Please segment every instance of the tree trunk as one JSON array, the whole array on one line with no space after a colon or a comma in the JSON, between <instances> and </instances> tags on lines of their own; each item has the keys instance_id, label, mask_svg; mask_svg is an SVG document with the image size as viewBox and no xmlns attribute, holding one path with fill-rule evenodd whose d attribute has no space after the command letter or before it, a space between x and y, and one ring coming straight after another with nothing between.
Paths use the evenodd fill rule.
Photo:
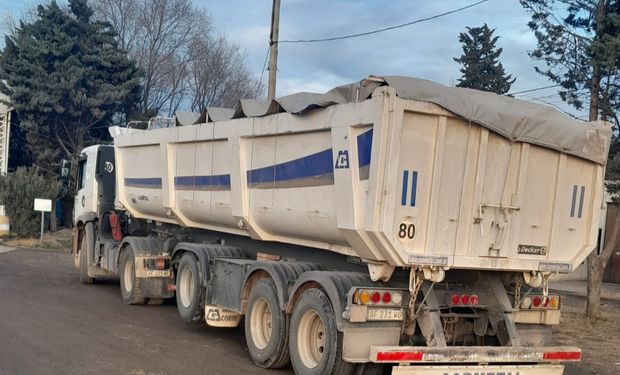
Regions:
<instances>
[{"instance_id":1,"label":"tree trunk","mask_svg":"<svg viewBox=\"0 0 620 375\"><path fill-rule=\"evenodd\" d=\"M56 200L52 198L52 209L50 213L50 232L56 232L58 227L58 225L56 215Z\"/></svg>"},{"instance_id":2,"label":"tree trunk","mask_svg":"<svg viewBox=\"0 0 620 375\"><path fill-rule=\"evenodd\" d=\"M620 239L620 209L619 207L610 236L600 255L594 252L587 257L587 271L588 275L587 286L587 300L586 315L591 318L598 319L602 317L601 308L601 288L604 270Z\"/></svg>"}]
</instances>

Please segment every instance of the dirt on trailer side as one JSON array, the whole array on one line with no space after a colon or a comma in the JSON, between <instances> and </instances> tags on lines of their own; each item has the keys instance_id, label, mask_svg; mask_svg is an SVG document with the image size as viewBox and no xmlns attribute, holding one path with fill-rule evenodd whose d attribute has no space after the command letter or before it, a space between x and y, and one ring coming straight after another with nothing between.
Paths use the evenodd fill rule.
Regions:
<instances>
[{"instance_id":1,"label":"dirt on trailer side","mask_svg":"<svg viewBox=\"0 0 620 375\"><path fill-rule=\"evenodd\" d=\"M585 316L585 301L581 300L578 306L571 306L563 305L562 310L562 324L553 328L553 340L555 345L564 345L580 347L582 351L582 362L567 365L564 375L587 375L591 374L604 375L620 375L620 308L617 304L604 306L604 320L591 320Z\"/></svg>"}]
</instances>

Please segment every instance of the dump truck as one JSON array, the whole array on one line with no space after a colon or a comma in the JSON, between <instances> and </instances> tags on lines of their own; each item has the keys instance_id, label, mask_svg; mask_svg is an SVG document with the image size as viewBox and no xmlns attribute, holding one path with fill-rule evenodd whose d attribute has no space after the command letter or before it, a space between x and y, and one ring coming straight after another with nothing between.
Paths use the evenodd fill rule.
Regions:
<instances>
[{"instance_id":1,"label":"dump truck","mask_svg":"<svg viewBox=\"0 0 620 375\"><path fill-rule=\"evenodd\" d=\"M243 327L251 361L264 368L280 368L290 364L297 374L376 374L391 370L393 374L446 375L483 374L562 375L565 362L581 360L580 348L551 345L552 326L560 323L561 297L548 291L549 276L574 270L596 247L603 200L603 178L611 134L608 123L574 121L551 108L495 94L444 86L418 78L371 76L357 83L338 87L324 94L297 93L271 101L241 100L235 109L210 108L195 116L180 113L170 127L111 127L113 144L87 147L79 160L72 252L82 283L92 283L94 278L112 275L119 277L122 300L128 304L158 304L175 297L179 316L184 322L219 327Z\"/></svg>"}]
</instances>

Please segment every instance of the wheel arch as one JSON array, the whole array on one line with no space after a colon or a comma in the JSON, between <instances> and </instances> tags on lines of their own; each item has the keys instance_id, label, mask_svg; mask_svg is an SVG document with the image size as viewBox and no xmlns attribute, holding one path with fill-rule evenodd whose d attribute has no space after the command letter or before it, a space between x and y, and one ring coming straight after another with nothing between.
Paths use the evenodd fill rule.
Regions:
<instances>
[{"instance_id":1,"label":"wheel arch","mask_svg":"<svg viewBox=\"0 0 620 375\"><path fill-rule=\"evenodd\" d=\"M204 277L201 283L205 285L210 276L209 273L209 265L214 257L225 257L246 258L247 254L242 249L235 247L216 244L200 244L185 242L179 242L174 247L171 254L171 262L176 266L180 260L184 253L191 253L197 258L204 273Z\"/></svg>"},{"instance_id":2,"label":"wheel arch","mask_svg":"<svg viewBox=\"0 0 620 375\"><path fill-rule=\"evenodd\" d=\"M248 299L251 291L254 286L259 280L267 278L272 280L275 285L279 304L281 309L285 310L290 294L290 288L300 276L306 272L320 270L320 266L313 263L280 261L276 262L261 262L259 261L250 266L246 274L243 284L241 299L242 313L246 312Z\"/></svg>"},{"instance_id":3,"label":"wheel arch","mask_svg":"<svg viewBox=\"0 0 620 375\"><path fill-rule=\"evenodd\" d=\"M290 293L290 298L286 306L286 312L290 314L304 291L313 288L317 288L323 290L327 295L332 305L338 330L342 331L348 323L342 316L347 304L347 296L353 286L364 287L377 286L377 284L372 282L367 274L355 272L321 271L309 271L301 275L297 280L293 286Z\"/></svg>"},{"instance_id":4,"label":"wheel arch","mask_svg":"<svg viewBox=\"0 0 620 375\"><path fill-rule=\"evenodd\" d=\"M119 249L115 257L115 262L118 271L120 266L119 263L121 258L127 247L127 246L131 246L133 251L134 251L134 255L146 255L161 254L164 249L164 241L161 239L153 237L139 237L129 236L123 238L118 249Z\"/></svg>"}]
</instances>

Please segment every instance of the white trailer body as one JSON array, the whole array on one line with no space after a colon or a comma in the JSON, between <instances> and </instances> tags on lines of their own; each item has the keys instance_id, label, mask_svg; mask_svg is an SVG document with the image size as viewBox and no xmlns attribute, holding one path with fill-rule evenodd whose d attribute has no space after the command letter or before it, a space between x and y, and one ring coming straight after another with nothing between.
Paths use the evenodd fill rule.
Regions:
<instances>
[{"instance_id":1,"label":"white trailer body","mask_svg":"<svg viewBox=\"0 0 620 375\"><path fill-rule=\"evenodd\" d=\"M400 98L386 87L377 89L372 98L361 102L334 105L302 115L285 113L130 133L115 137L117 169L122 178L118 185L118 203L134 216L191 227L247 235L259 240L284 242L329 250L396 267L433 266L459 269L570 272L596 247L602 203L604 165L532 143L512 141L480 125L449 112L434 104ZM599 132L601 126L582 124Z\"/></svg>"},{"instance_id":2,"label":"white trailer body","mask_svg":"<svg viewBox=\"0 0 620 375\"><path fill-rule=\"evenodd\" d=\"M236 110L210 109L188 123L179 116L175 126L155 129L110 128L115 144L85 148L78 170L73 253L83 284L110 273L119 275L123 301L128 304L161 303L165 298L176 297L179 314L184 322L235 328L244 317L246 341L251 360L263 368L279 368L290 363L299 374L377 374L390 364L398 374L488 373L561 375L564 362L581 360L579 348L551 346L551 326L560 323L560 296L549 294L546 285L551 272L570 272L596 247L603 199L603 177L611 133L608 124L575 122L549 108L474 90L447 88L424 80L387 76L337 88L325 94L296 94L270 102L242 101Z\"/></svg>"}]
</instances>

